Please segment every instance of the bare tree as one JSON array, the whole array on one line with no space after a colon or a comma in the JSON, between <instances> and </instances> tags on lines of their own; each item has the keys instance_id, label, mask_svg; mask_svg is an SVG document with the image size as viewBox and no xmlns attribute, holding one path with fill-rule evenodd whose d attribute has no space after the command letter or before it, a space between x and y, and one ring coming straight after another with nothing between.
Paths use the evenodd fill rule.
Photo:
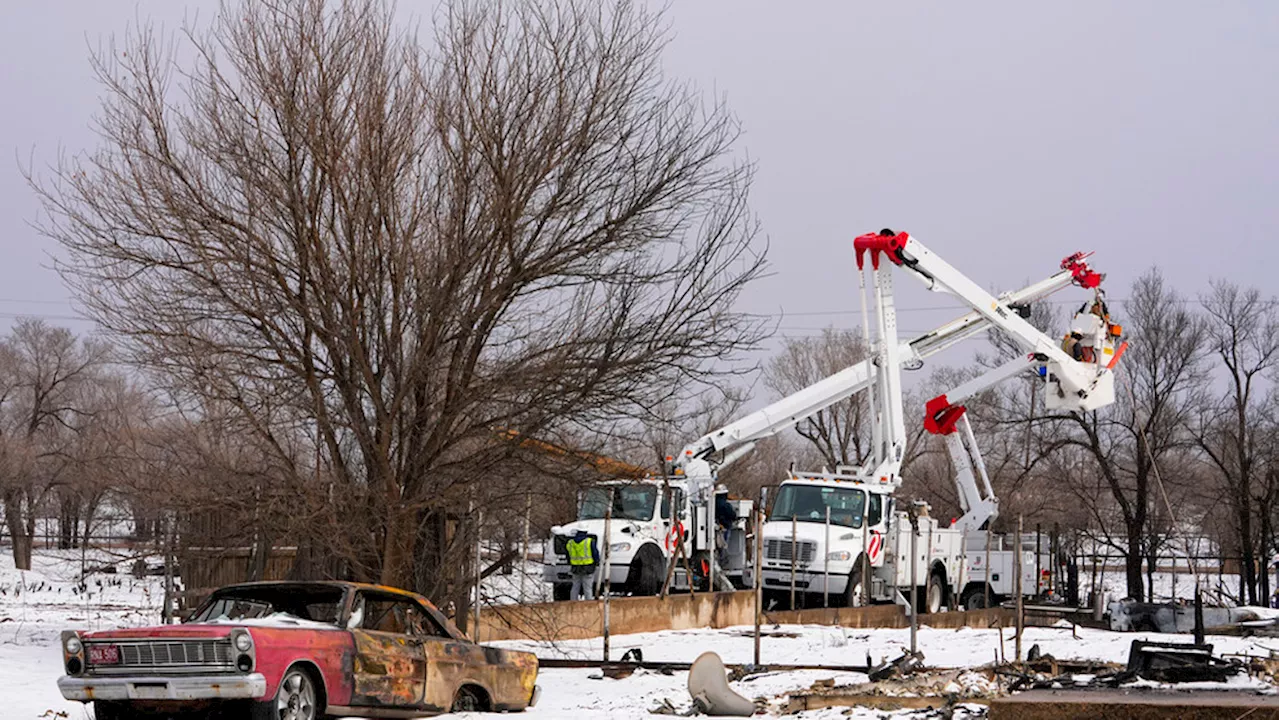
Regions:
<instances>
[{"instance_id":1,"label":"bare tree","mask_svg":"<svg viewBox=\"0 0 1280 720\"><path fill-rule=\"evenodd\" d=\"M1275 416L1274 379L1278 349L1275 298L1265 299L1257 289L1245 289L1226 281L1217 281L1200 303L1208 316L1208 344L1225 376L1226 390L1216 401L1207 403L1194 419L1194 434L1200 449L1215 470L1219 486L1231 505L1238 546L1241 554L1240 599L1256 604L1270 595L1268 573L1257 573L1259 558L1265 564L1275 546L1275 471L1267 466L1265 456L1275 443L1274 422L1267 421Z\"/></svg>"},{"instance_id":2,"label":"bare tree","mask_svg":"<svg viewBox=\"0 0 1280 720\"><path fill-rule=\"evenodd\" d=\"M769 361L764 376L765 385L778 396L787 396L864 360L867 355L863 338L856 330L825 328L820 336L787 339L781 353ZM822 461L829 467L860 465L870 450L870 432L864 418L867 410L866 396L860 393L800 421L794 430L816 449Z\"/></svg>"},{"instance_id":3,"label":"bare tree","mask_svg":"<svg viewBox=\"0 0 1280 720\"><path fill-rule=\"evenodd\" d=\"M208 31L183 34L196 59L183 64L154 31L145 28L93 60L104 93L98 150L62 161L47 179L31 177L51 219L43 229L68 252L62 271L94 318L119 336L138 362L160 371L192 399L233 409L290 478L322 477L335 494L363 504L373 554L352 558L352 574L449 597L462 583L448 540L469 499L505 454L494 434L590 429L624 416L641 416L680 384L705 379L760 338L760 322L732 310L738 292L764 268L745 198L751 170L731 156L738 126L727 110L661 73L661 52L668 36L662 17L632 3L452 3L437 13L435 46L424 51L411 32L395 28L390 7L374 0L285 0L225 7ZM299 466L298 436L311 436L320 448L320 470Z\"/></svg>"},{"instance_id":4,"label":"bare tree","mask_svg":"<svg viewBox=\"0 0 1280 720\"><path fill-rule=\"evenodd\" d=\"M81 390L107 358L107 345L91 340L79 341L68 329L51 327L40 319L23 318L16 323L10 335L0 343L0 445L0 495L3 499L5 522L13 542L12 550L16 568L30 570L37 514L67 466L65 446L83 410Z\"/></svg>"}]
</instances>

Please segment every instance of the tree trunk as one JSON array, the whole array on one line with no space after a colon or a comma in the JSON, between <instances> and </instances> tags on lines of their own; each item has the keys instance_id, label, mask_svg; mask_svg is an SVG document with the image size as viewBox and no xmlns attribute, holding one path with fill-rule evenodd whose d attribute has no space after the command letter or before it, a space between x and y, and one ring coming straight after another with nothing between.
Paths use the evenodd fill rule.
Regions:
<instances>
[{"instance_id":1,"label":"tree trunk","mask_svg":"<svg viewBox=\"0 0 1280 720\"><path fill-rule=\"evenodd\" d=\"M1138 601L1144 601L1143 572L1144 542L1142 523L1129 523L1127 527L1127 539L1125 557L1127 594L1132 599Z\"/></svg>"},{"instance_id":2,"label":"tree trunk","mask_svg":"<svg viewBox=\"0 0 1280 720\"><path fill-rule=\"evenodd\" d=\"M386 531L383 542L381 584L399 588L412 588L414 577L414 565L413 560L417 534L415 526L416 513L401 507L393 507L386 518Z\"/></svg>"},{"instance_id":3,"label":"tree trunk","mask_svg":"<svg viewBox=\"0 0 1280 720\"><path fill-rule=\"evenodd\" d=\"M16 570L32 570L31 562L33 539L34 534L31 530L31 524L24 522L22 508L24 491L20 489L12 489L4 492L5 522L8 527L12 541L12 552Z\"/></svg>"},{"instance_id":4,"label":"tree trunk","mask_svg":"<svg viewBox=\"0 0 1280 720\"><path fill-rule=\"evenodd\" d=\"M1254 535L1252 525L1252 516L1253 510L1247 500L1249 496L1247 492L1242 494L1243 506L1239 516L1239 538L1241 557L1240 568L1242 584L1245 590L1242 594L1242 603L1247 592L1248 604L1257 605L1257 584L1254 545Z\"/></svg>"}]
</instances>

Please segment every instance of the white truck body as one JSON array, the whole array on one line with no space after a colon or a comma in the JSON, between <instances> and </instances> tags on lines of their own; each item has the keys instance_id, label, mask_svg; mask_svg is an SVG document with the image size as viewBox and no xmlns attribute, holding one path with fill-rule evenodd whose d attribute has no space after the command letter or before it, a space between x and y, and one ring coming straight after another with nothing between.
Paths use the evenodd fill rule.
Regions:
<instances>
[{"instance_id":1,"label":"white truck body","mask_svg":"<svg viewBox=\"0 0 1280 720\"><path fill-rule=\"evenodd\" d=\"M565 547L567 541L581 529L596 540L602 566L607 564L609 585L613 591L645 595L657 594L663 584L672 556L677 554L677 537L682 536L690 564L693 552L706 550L708 508L700 504L695 507L689 495L687 478L676 477L604 482L588 488L579 499L578 519L553 529L549 555L544 561L544 579L553 585L553 597L566 596L572 575ZM752 505L750 501L729 499L737 519L722 539L721 570L730 582L739 587L748 587L751 582L747 552L746 531ZM676 589L687 588L689 580L683 564L678 561L670 585ZM609 537L605 532L604 506L610 493L615 497L614 510L609 520ZM672 513L667 501L668 493L676 510ZM604 571L597 572L597 582L603 583Z\"/></svg>"}]
</instances>

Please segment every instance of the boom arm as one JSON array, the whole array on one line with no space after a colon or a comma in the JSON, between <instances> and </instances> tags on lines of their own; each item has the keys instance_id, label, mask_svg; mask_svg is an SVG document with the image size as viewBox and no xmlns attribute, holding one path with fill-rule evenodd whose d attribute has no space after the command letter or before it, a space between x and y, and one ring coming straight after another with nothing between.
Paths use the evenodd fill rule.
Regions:
<instances>
[{"instance_id":1,"label":"boom arm","mask_svg":"<svg viewBox=\"0 0 1280 720\"><path fill-rule=\"evenodd\" d=\"M686 446L683 456L700 458L775 434L820 411L865 389L871 379L871 361L863 360L723 427L712 431ZM971 312L901 345L900 354L904 363L922 360L988 329L991 322L977 312ZM1006 307L1022 306L1044 298L1072 284L1072 272L1064 270L1026 288L1001 295L999 302Z\"/></svg>"},{"instance_id":2,"label":"boom arm","mask_svg":"<svg viewBox=\"0 0 1280 720\"><path fill-rule=\"evenodd\" d=\"M867 388L875 376L871 359L866 359L701 437L686 446L674 462L692 479L703 476L709 484L712 471L711 456L719 451L730 453L717 466L722 467L750 451L756 441L777 433ZM898 356L901 363L916 363L990 328L992 323L987 316L975 310L899 346ZM1059 272L1019 290L1002 294L996 301L1010 313L1078 282L1080 274L1091 274L1081 255L1066 260Z\"/></svg>"}]
</instances>

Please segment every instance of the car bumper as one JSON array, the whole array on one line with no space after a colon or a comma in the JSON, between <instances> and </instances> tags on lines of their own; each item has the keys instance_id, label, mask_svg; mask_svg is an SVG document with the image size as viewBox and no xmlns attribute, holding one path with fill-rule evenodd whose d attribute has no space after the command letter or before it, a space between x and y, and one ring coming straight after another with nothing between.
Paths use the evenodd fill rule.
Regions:
<instances>
[{"instance_id":1,"label":"car bumper","mask_svg":"<svg viewBox=\"0 0 1280 720\"><path fill-rule=\"evenodd\" d=\"M263 697L267 691L265 676L259 673L244 675L177 676L91 677L63 677L58 680L58 687L65 699L82 701L103 700L192 700L215 699L251 699Z\"/></svg>"}]
</instances>

